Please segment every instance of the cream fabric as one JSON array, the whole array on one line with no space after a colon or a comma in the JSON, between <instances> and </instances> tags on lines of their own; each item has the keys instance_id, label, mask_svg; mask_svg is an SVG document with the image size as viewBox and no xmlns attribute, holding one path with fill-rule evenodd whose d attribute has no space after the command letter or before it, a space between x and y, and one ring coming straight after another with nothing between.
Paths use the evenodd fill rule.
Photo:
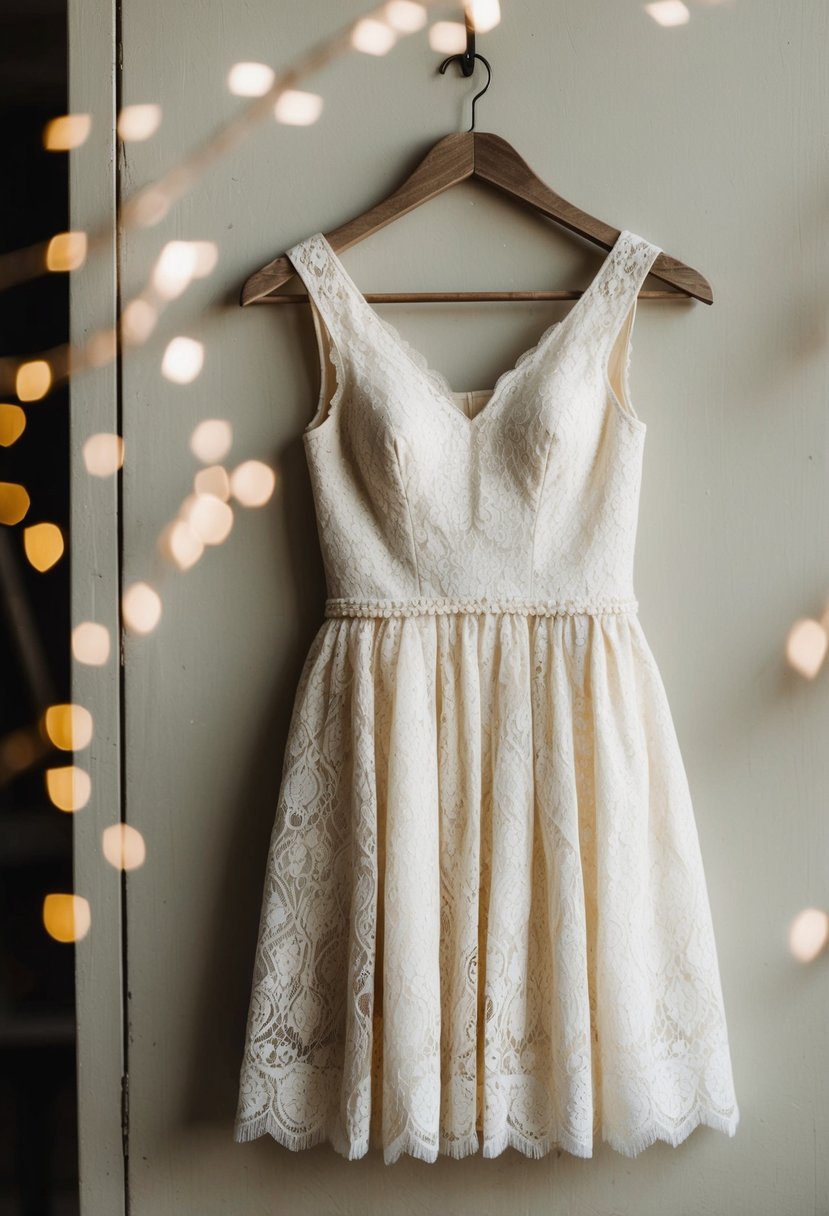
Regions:
<instances>
[{"instance_id":1,"label":"cream fabric","mask_svg":"<svg viewBox=\"0 0 829 1216\"><path fill-rule=\"evenodd\" d=\"M328 1140L349 1159L381 1147L385 1158L497 1155L509 1146L536 1157L556 1147L589 1158L598 1139L631 1156L658 1139L676 1146L701 1122L733 1136L738 1120L714 933L691 797L663 683L636 613L633 562L646 424L635 416L629 397L630 334L639 290L660 248L624 229L587 291L490 390L454 391L368 304L321 233L289 251L311 297L324 364L318 409L304 434L327 582L326 615L306 658L294 703L265 881L235 1130L240 1142L268 1133L293 1150Z\"/></svg>"}]
</instances>

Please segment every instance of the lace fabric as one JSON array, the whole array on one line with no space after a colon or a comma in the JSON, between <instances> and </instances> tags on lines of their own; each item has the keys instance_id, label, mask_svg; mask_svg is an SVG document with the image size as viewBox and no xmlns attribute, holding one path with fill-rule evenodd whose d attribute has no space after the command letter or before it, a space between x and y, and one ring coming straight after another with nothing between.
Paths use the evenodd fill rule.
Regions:
<instances>
[{"instance_id":1,"label":"lace fabric","mask_svg":"<svg viewBox=\"0 0 829 1216\"><path fill-rule=\"evenodd\" d=\"M328 587L325 618L307 655L295 697L268 856L234 1135L242 1142L266 1134L295 1151L326 1140L350 1160L376 1147L390 1164L405 1153L427 1160L514 1148L536 1158L558 1147L589 1158L598 1139L631 1156L659 1139L676 1146L700 1123L734 1135L738 1120L715 939L692 801L663 682L638 618L632 574L645 425L629 405L629 343L637 293L659 249L625 230L576 306L500 376L479 413L464 414L449 383L369 307L320 233L289 252L313 300L321 351L336 373L304 435Z\"/></svg>"}]
</instances>

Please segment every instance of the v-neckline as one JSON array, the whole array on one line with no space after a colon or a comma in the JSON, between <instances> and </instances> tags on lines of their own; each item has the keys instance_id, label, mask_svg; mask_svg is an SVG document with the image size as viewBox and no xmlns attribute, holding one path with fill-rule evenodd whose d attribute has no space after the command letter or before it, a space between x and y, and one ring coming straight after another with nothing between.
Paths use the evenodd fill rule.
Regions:
<instances>
[{"instance_id":1,"label":"v-neckline","mask_svg":"<svg viewBox=\"0 0 829 1216\"><path fill-rule=\"evenodd\" d=\"M581 294L565 317L547 327L536 342L519 355L515 363L499 375L492 390L453 390L442 373L430 367L425 356L406 340L392 324L386 321L368 301L323 233L316 233L311 239L319 242L344 283L370 319L388 334L399 351L413 366L433 391L436 399L442 407L456 417L464 427L474 430L494 413L494 409L505 396L506 387L528 363L539 356L550 338L571 323L571 319L580 312L605 276L626 238L635 234L623 228L591 281ZM467 391L490 392L489 399L475 415L469 416L460 409L454 400L455 395L464 395Z\"/></svg>"}]
</instances>

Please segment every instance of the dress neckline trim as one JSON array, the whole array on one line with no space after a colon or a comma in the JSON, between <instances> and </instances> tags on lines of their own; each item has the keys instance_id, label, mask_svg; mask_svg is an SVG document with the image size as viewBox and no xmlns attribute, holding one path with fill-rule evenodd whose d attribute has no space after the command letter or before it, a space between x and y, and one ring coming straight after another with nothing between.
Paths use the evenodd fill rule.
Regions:
<instances>
[{"instance_id":1,"label":"dress neckline trim","mask_svg":"<svg viewBox=\"0 0 829 1216\"><path fill-rule=\"evenodd\" d=\"M572 325L572 319L583 312L616 261L628 238L634 243L645 244L644 239L623 228L590 282L583 290L566 316L547 327L536 342L521 354L514 363L499 375L492 390L474 390L490 392L489 399L482 409L472 416L465 414L453 399L456 394L443 374L430 366L425 356L408 342L391 323L386 321L366 299L323 233L319 232L306 239L310 242L316 242L323 250L344 284L366 316L384 330L402 354L409 360L431 388L439 404L465 427L474 431L494 415L497 406L504 400L508 386L520 371L528 370L526 365L535 361L546 347L550 339Z\"/></svg>"}]
</instances>

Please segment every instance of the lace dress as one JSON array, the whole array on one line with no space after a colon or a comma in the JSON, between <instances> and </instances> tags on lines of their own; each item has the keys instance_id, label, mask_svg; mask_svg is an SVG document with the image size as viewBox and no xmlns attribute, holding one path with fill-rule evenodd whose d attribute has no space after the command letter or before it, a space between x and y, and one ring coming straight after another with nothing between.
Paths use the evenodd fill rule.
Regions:
<instances>
[{"instance_id":1,"label":"lace dress","mask_svg":"<svg viewBox=\"0 0 829 1216\"><path fill-rule=\"evenodd\" d=\"M631 1157L658 1139L677 1146L700 1123L733 1136L738 1118L715 939L691 797L664 686L639 620L632 576L646 425L630 407L628 372L637 294L660 248L624 229L588 289L491 390L455 392L369 305L322 234L314 234L288 252L310 295L323 368L319 405L303 434L326 577L325 617L309 649L296 693L268 857L234 1132L238 1142L268 1134L292 1150L326 1141L350 1160L379 1147L390 1164L406 1153L432 1162L440 1154L495 1156L510 1146L536 1158L556 1147L589 1158L598 1139Z\"/></svg>"}]
</instances>

